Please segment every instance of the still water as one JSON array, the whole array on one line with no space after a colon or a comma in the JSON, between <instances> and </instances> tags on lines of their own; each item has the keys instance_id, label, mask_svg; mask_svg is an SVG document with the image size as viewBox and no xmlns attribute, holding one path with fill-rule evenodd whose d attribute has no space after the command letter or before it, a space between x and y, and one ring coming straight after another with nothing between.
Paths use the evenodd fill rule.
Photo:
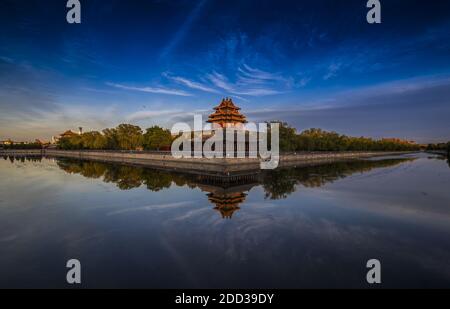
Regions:
<instances>
[{"instance_id":1,"label":"still water","mask_svg":"<svg viewBox=\"0 0 450 309\"><path fill-rule=\"evenodd\" d=\"M206 177L186 175L135 167L76 160L40 158L0 158L0 287L66 287L66 261L77 258L82 263L82 287L213 288L306 288L366 287L366 264L369 259L380 259L382 266L382 287L450 287L450 169L447 160L434 155L417 154L398 157L380 158L263 173L230 183L225 183Z\"/></svg>"}]
</instances>

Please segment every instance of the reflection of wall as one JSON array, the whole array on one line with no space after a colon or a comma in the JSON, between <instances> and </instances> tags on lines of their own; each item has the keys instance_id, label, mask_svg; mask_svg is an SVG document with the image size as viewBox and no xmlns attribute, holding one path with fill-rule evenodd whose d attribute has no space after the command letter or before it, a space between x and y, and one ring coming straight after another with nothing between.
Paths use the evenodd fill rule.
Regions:
<instances>
[{"instance_id":1,"label":"reflection of wall","mask_svg":"<svg viewBox=\"0 0 450 309\"><path fill-rule=\"evenodd\" d=\"M251 158L238 159L234 158L217 158L213 159L201 158L185 158L177 159L166 153L141 152L115 151L66 151L50 149L45 149L41 151L35 151L33 154L61 158L65 158L89 160L96 160L102 162L137 165L150 168L162 169L199 175L205 175L225 177L237 175L257 173L261 171L261 163L259 159ZM293 168L305 166L330 163L338 161L389 155L398 155L402 153L398 152L337 152L331 153L311 153L281 154L279 168ZM18 150L8 151L0 150L0 154L15 155L21 154L26 155L33 153Z\"/></svg>"}]
</instances>

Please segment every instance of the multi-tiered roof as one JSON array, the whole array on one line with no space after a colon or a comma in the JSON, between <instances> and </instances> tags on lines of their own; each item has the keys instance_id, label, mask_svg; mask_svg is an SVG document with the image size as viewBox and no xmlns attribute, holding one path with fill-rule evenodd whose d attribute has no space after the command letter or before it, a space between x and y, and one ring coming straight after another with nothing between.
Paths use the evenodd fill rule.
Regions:
<instances>
[{"instance_id":1,"label":"multi-tiered roof","mask_svg":"<svg viewBox=\"0 0 450 309\"><path fill-rule=\"evenodd\" d=\"M224 194L216 193L212 193L208 194L208 200L212 203L216 205L215 210L219 211L224 219L231 219L234 213L240 209L239 205L246 201L246 194L242 192L233 192L231 193L222 193Z\"/></svg>"},{"instance_id":2,"label":"multi-tiered roof","mask_svg":"<svg viewBox=\"0 0 450 309\"><path fill-rule=\"evenodd\" d=\"M219 125L224 128L232 126L239 126L243 124L247 123L246 117L240 113L240 108L236 106L230 98L226 98L222 100L220 105L214 108L215 112L209 116L208 122L210 123Z\"/></svg>"}]
</instances>

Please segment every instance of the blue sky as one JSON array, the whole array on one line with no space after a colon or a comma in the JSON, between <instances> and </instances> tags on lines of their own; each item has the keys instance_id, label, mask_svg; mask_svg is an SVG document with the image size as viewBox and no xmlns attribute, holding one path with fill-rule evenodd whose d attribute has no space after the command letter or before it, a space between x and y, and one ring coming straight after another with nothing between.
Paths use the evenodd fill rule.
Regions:
<instances>
[{"instance_id":1,"label":"blue sky","mask_svg":"<svg viewBox=\"0 0 450 309\"><path fill-rule=\"evenodd\" d=\"M208 114L224 97L232 97L251 121L280 120L289 122L299 130L316 127L356 136L397 137L424 142L450 141L450 2L445 0L425 1L382 0L382 25L369 25L366 21L366 0L327 1L173 0L82 0L82 25L66 24L66 0L0 0L0 139L12 138L17 140L46 139L67 129L99 130L125 122L137 124L144 128L157 124L170 128L177 121L192 121L194 113Z\"/></svg>"}]
</instances>

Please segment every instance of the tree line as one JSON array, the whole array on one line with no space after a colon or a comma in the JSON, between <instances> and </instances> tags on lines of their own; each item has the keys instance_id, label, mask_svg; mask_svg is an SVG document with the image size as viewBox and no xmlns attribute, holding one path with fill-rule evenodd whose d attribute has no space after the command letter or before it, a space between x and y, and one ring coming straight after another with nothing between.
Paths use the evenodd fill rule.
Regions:
<instances>
[{"instance_id":1,"label":"tree line","mask_svg":"<svg viewBox=\"0 0 450 309\"><path fill-rule=\"evenodd\" d=\"M318 188L328 183L332 183L337 180L345 178L355 173L367 172L377 168L390 167L406 162L416 160L411 158L400 158L398 159L392 159L368 161L337 162L316 166L310 166L299 168L282 169L273 171L267 171L261 174L257 180L253 180L262 185L265 194L265 198L275 200L287 198L289 195L296 191L296 186L300 185L311 188ZM61 159L56 162L60 168L66 172L72 174L79 174L87 178L100 179L106 183L115 183L120 190L129 190L140 187L144 185L150 190L156 192L169 188L173 185L180 187L187 186L192 189L199 187L208 182L208 178L175 172L154 170L146 168L100 162L85 161L70 159ZM244 178L239 184L248 184ZM216 186L222 186L218 183Z\"/></svg>"},{"instance_id":2,"label":"tree line","mask_svg":"<svg viewBox=\"0 0 450 309\"><path fill-rule=\"evenodd\" d=\"M87 132L80 135L76 135L61 138L58 143L58 148L65 150L157 150L169 150L173 140L171 133L169 130L156 126L146 129L145 134L139 126L128 124L122 124L114 128L109 128L102 131L101 133L97 131Z\"/></svg>"},{"instance_id":3,"label":"tree line","mask_svg":"<svg viewBox=\"0 0 450 309\"><path fill-rule=\"evenodd\" d=\"M449 155L450 153L450 142L446 143L430 144L429 144L426 149L428 151L446 151Z\"/></svg>"},{"instance_id":4,"label":"tree line","mask_svg":"<svg viewBox=\"0 0 450 309\"><path fill-rule=\"evenodd\" d=\"M364 137L352 137L336 133L314 128L306 130L300 133L294 128L283 122L280 127L280 150L285 152L302 151L415 151L420 150L420 145L399 139L375 139Z\"/></svg>"},{"instance_id":5,"label":"tree line","mask_svg":"<svg viewBox=\"0 0 450 309\"><path fill-rule=\"evenodd\" d=\"M371 138L361 137L352 137L332 132L325 131L321 129L309 129L300 133L294 128L283 122L280 127L280 150L284 152L305 151L413 151L420 150L420 145L397 139L384 139L376 140ZM115 128L106 129L101 132L95 131L69 137L61 138L58 144L58 148L65 150L158 150L170 150L174 138L169 130L156 126L146 129L145 134L139 126L128 124L122 124Z\"/></svg>"}]
</instances>

